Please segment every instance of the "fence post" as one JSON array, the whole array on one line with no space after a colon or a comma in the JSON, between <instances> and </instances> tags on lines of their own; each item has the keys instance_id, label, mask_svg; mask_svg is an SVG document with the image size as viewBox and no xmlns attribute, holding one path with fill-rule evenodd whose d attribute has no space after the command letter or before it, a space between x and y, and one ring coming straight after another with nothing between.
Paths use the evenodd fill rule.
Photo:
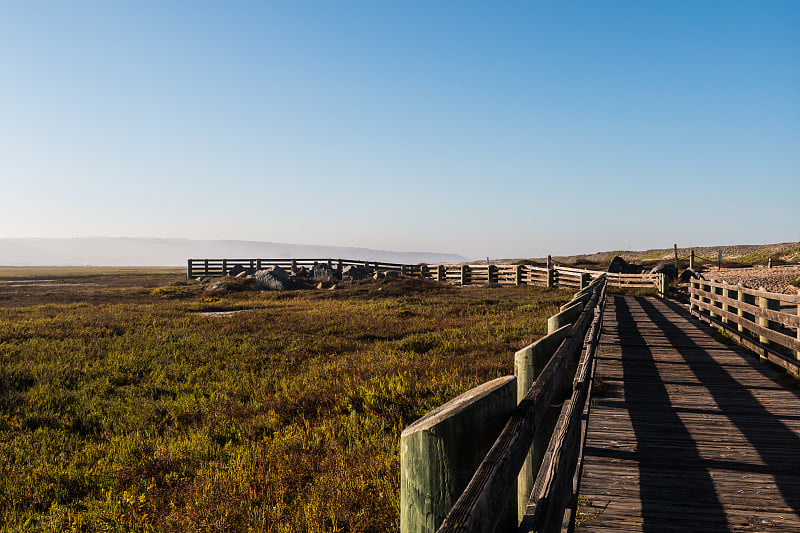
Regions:
<instances>
[{"instance_id":1,"label":"fence post","mask_svg":"<svg viewBox=\"0 0 800 533\"><path fill-rule=\"evenodd\" d=\"M341 272L343 269L343 262L341 258L340 257L337 261L338 270Z\"/></svg>"},{"instance_id":2,"label":"fence post","mask_svg":"<svg viewBox=\"0 0 800 533\"><path fill-rule=\"evenodd\" d=\"M493 281L493 274L495 267L495 266L490 264L488 265L487 266L487 282L490 286L491 285Z\"/></svg>"},{"instance_id":3,"label":"fence post","mask_svg":"<svg viewBox=\"0 0 800 533\"><path fill-rule=\"evenodd\" d=\"M188 259L187 264L187 280L193 279L191 278L193 277L192 270L192 259Z\"/></svg>"},{"instance_id":4,"label":"fence post","mask_svg":"<svg viewBox=\"0 0 800 533\"><path fill-rule=\"evenodd\" d=\"M728 287L727 283L725 283L722 289L722 296L727 299L731 298L731 291ZM723 301L722 306L722 310L727 312L731 312L731 308L729 304ZM730 321L727 317L723 316L721 321L725 324L729 324Z\"/></svg>"},{"instance_id":5,"label":"fence post","mask_svg":"<svg viewBox=\"0 0 800 533\"><path fill-rule=\"evenodd\" d=\"M741 306L737 310L737 315L742 318L737 325L737 329L739 333L744 333L746 330L744 326L741 322L745 319L745 312ZM738 301L743 303L747 303L746 294L742 290L742 285L737 283L737 297Z\"/></svg>"},{"instance_id":6,"label":"fence post","mask_svg":"<svg viewBox=\"0 0 800 533\"><path fill-rule=\"evenodd\" d=\"M222 261L222 276L226 276L227 274L227 261L228 260L224 259Z\"/></svg>"},{"instance_id":7,"label":"fence post","mask_svg":"<svg viewBox=\"0 0 800 533\"><path fill-rule=\"evenodd\" d=\"M207 276L209 275L209 264L208 259L204 259L204 275Z\"/></svg>"},{"instance_id":8,"label":"fence post","mask_svg":"<svg viewBox=\"0 0 800 533\"><path fill-rule=\"evenodd\" d=\"M401 482L400 533L435 532L465 488L516 406L516 377L505 376L480 385L429 413L406 428L401 435ZM514 521L512 527L516 525L516 494L512 492L512 505L508 506L505 519Z\"/></svg>"},{"instance_id":9,"label":"fence post","mask_svg":"<svg viewBox=\"0 0 800 533\"><path fill-rule=\"evenodd\" d=\"M709 305L708 311L708 315L712 318L716 318L718 315L712 311L715 306L715 302L713 296L711 296L706 298L706 301ZM716 288L709 284L709 285L704 286L704 290L708 293L715 294Z\"/></svg>"},{"instance_id":10,"label":"fence post","mask_svg":"<svg viewBox=\"0 0 800 533\"><path fill-rule=\"evenodd\" d=\"M515 285L518 286L522 284L522 265L515 265Z\"/></svg>"},{"instance_id":11,"label":"fence post","mask_svg":"<svg viewBox=\"0 0 800 533\"><path fill-rule=\"evenodd\" d=\"M333 261L330 257L327 261L327 263L328 267L332 269L333 267Z\"/></svg>"},{"instance_id":12,"label":"fence post","mask_svg":"<svg viewBox=\"0 0 800 533\"><path fill-rule=\"evenodd\" d=\"M444 265L437 265L437 281L441 282L446 280L445 271L445 269Z\"/></svg>"},{"instance_id":13,"label":"fence post","mask_svg":"<svg viewBox=\"0 0 800 533\"><path fill-rule=\"evenodd\" d=\"M799 341L800 339L800 326L798 326L796 332L796 336ZM797 315L800 316L800 301L797 306ZM796 359L800 360L800 351L797 351L795 355L796 355ZM797 292L798 296L800 296L800 288Z\"/></svg>"},{"instance_id":14,"label":"fence post","mask_svg":"<svg viewBox=\"0 0 800 533\"><path fill-rule=\"evenodd\" d=\"M427 264L420 264L420 276L422 279L426 279L429 277L428 268Z\"/></svg>"},{"instance_id":15,"label":"fence post","mask_svg":"<svg viewBox=\"0 0 800 533\"><path fill-rule=\"evenodd\" d=\"M689 263L689 267L690 269L694 269L695 258L695 254L694 250L691 250L690 253Z\"/></svg>"},{"instance_id":16,"label":"fence post","mask_svg":"<svg viewBox=\"0 0 800 533\"><path fill-rule=\"evenodd\" d=\"M780 304L779 300L765 297L759 297L759 306L763 309L775 310L780 311ZM765 327L769 329L779 331L779 324L764 317L760 317L758 322L760 326ZM759 335L759 341L763 344L769 346L773 344L770 340L763 336ZM765 292L766 290L763 286L758 289Z\"/></svg>"},{"instance_id":17,"label":"fence post","mask_svg":"<svg viewBox=\"0 0 800 533\"><path fill-rule=\"evenodd\" d=\"M547 288L554 288L555 284L555 273L553 265L551 256L549 254L547 257Z\"/></svg>"},{"instance_id":18,"label":"fence post","mask_svg":"<svg viewBox=\"0 0 800 533\"><path fill-rule=\"evenodd\" d=\"M466 280L468 271L468 266L465 264L461 265L460 279L460 283L462 286L466 284Z\"/></svg>"},{"instance_id":19,"label":"fence post","mask_svg":"<svg viewBox=\"0 0 800 533\"><path fill-rule=\"evenodd\" d=\"M291 261L291 270L295 272L297 271L297 263L295 258L294 257Z\"/></svg>"},{"instance_id":20,"label":"fence post","mask_svg":"<svg viewBox=\"0 0 800 533\"><path fill-rule=\"evenodd\" d=\"M521 402L536 379L560 345L563 340L571 335L572 327L568 324L542 338L530 345L515 353L514 372L517 379L517 403ZM523 516L534 484L535 478L544 456L559 413L558 407L550 407L547 411L539 426L535 431L533 443L527 455L517 480L517 494L518 520Z\"/></svg>"}]
</instances>

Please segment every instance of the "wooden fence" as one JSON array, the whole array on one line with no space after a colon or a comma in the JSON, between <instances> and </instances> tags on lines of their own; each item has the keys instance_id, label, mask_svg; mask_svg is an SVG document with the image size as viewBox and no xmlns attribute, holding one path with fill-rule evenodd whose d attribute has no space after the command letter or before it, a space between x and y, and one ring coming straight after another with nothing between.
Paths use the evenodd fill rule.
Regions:
<instances>
[{"instance_id":1,"label":"wooden fence","mask_svg":"<svg viewBox=\"0 0 800 533\"><path fill-rule=\"evenodd\" d=\"M323 258L309 259L281 258L277 259L259 258L237 259L187 259L187 278L226 276L233 268L238 266L250 271L265 269L276 266L289 270L295 270L302 267L311 268L316 264L326 264L332 268L341 270L345 267L351 265L363 267L372 272L376 270L385 271L395 271L410 275L421 275L421 265L409 265L397 263L381 262L360 260Z\"/></svg>"},{"instance_id":2,"label":"wooden fence","mask_svg":"<svg viewBox=\"0 0 800 533\"><path fill-rule=\"evenodd\" d=\"M791 295L752 289L713 280L693 280L690 284L690 311L693 315L733 336L737 341L758 353L760 357L782 367L796 375L800 374L800 314L800 295Z\"/></svg>"},{"instance_id":3,"label":"wooden fence","mask_svg":"<svg viewBox=\"0 0 800 533\"><path fill-rule=\"evenodd\" d=\"M368 272L381 271L394 271L404 274L459 285L524 285L578 289L582 288L601 276L605 276L610 286L626 288L651 288L657 285L659 274L621 274L553 265L549 268L530 265L500 264L406 264L346 259L318 258L314 259L187 259L187 278L225 276L236 266L252 271L278 266L285 269L311 268L316 264L326 264L340 271L348 265L363 266Z\"/></svg>"},{"instance_id":4,"label":"wooden fence","mask_svg":"<svg viewBox=\"0 0 800 533\"><path fill-rule=\"evenodd\" d=\"M548 335L515 355L515 375L489 382L449 402L408 427L401 436L401 532L456 532L509 531L550 531L560 529L563 521L571 519L576 509L576 479L585 431L585 412L589 405L590 389L606 291L606 278L602 275L576 293L573 299L548 321ZM508 387L517 387L517 405L512 409L508 402ZM461 484L464 469L474 473ZM553 404L565 403L553 417ZM475 450L480 450L477 460Z\"/></svg>"}]
</instances>

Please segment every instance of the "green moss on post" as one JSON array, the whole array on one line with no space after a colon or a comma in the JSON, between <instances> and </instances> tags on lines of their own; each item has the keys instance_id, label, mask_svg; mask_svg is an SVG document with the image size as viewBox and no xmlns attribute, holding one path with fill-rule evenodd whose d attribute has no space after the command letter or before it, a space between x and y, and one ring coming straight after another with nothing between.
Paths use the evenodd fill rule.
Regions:
<instances>
[{"instance_id":1,"label":"green moss on post","mask_svg":"<svg viewBox=\"0 0 800 533\"><path fill-rule=\"evenodd\" d=\"M483 384L467 392L424 416L405 429L401 435L401 484L400 533L435 532L465 488L507 421L516 404L516 377L505 376ZM502 523L509 527L516 526L516 494L511 494L514 498Z\"/></svg>"}]
</instances>

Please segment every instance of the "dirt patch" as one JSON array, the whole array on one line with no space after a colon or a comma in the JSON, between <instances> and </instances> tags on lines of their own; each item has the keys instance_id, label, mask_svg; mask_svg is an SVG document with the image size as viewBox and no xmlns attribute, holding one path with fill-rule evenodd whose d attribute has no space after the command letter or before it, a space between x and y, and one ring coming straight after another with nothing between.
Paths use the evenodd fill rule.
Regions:
<instances>
[{"instance_id":1,"label":"dirt patch","mask_svg":"<svg viewBox=\"0 0 800 533\"><path fill-rule=\"evenodd\" d=\"M703 274L706 278L723 281L734 284L740 284L746 287L756 289L763 287L768 291L786 294L797 294L800 289L791 282L797 283L800 278L800 266L786 266L769 268L758 266L750 268L710 269L705 270Z\"/></svg>"}]
</instances>

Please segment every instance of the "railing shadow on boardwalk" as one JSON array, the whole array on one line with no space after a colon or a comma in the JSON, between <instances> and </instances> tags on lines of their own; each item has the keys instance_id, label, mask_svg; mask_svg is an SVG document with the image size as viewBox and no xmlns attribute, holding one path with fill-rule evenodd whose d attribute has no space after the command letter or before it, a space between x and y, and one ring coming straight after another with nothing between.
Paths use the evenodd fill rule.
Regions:
<instances>
[{"instance_id":1,"label":"railing shadow on boardwalk","mask_svg":"<svg viewBox=\"0 0 800 533\"><path fill-rule=\"evenodd\" d=\"M796 455L800 447L800 437L764 406L749 390L718 364L708 352L696 344L686 332L669 324L659 310L649 301L643 298L639 302L646 314L661 329L669 343L678 350L697 379L706 386L721 411L738 429L761 457L766 467L754 467L759 471L764 471L774 476L775 483L789 507L796 513L800 515L800 491L797 484L797 477L800 473L800 461ZM663 301L671 311L692 321L689 311L673 302ZM753 465L735 463L724 466L731 469L753 470ZM800 391L788 391L800 398ZM751 424L754 418L758 418L758 426ZM752 365L760 370L759 364L753 361Z\"/></svg>"},{"instance_id":2,"label":"railing shadow on boardwalk","mask_svg":"<svg viewBox=\"0 0 800 533\"><path fill-rule=\"evenodd\" d=\"M671 405L669 394L665 384L660 378L653 354L639 328L624 297L615 297L614 304L620 337L625 339L621 347L621 358L625 383L625 400L637 443L641 512L644 531L661 531L667 507L677 514L699 505L703 506L703 525L713 526L726 523L724 508L718 499L710 473L701 458L696 444L690 432ZM681 469L679 475L665 475L665 465L673 465ZM648 305L647 313L654 321L659 318L653 307ZM644 298L636 298L643 307L647 304Z\"/></svg>"}]
</instances>

